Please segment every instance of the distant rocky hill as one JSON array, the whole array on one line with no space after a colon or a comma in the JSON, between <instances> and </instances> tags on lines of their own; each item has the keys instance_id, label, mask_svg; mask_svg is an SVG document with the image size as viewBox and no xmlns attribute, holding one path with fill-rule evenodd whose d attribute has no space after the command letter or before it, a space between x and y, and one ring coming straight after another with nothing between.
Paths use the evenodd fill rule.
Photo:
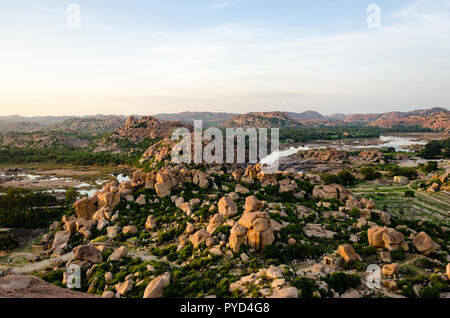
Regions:
<instances>
[{"instance_id":1,"label":"distant rocky hill","mask_svg":"<svg viewBox=\"0 0 450 318\"><path fill-rule=\"evenodd\" d=\"M315 119L323 119L326 117L321 114L315 111L313 111L309 110L301 113L289 112L287 113L291 118L296 119L304 119L308 120Z\"/></svg>"},{"instance_id":2,"label":"distant rocky hill","mask_svg":"<svg viewBox=\"0 0 450 318\"><path fill-rule=\"evenodd\" d=\"M147 139L152 139L163 138L169 136L173 130L178 127L191 127L179 121L161 121L153 117L149 116L145 116L139 119L133 116L131 116L126 120L125 124L121 128L114 132L111 138L114 140L127 140L132 142L137 143L141 142Z\"/></svg>"},{"instance_id":3,"label":"distant rocky hill","mask_svg":"<svg viewBox=\"0 0 450 318\"><path fill-rule=\"evenodd\" d=\"M226 127L240 127L244 128L248 127L263 128L270 128L274 127L285 128L294 128L302 125L297 121L291 118L288 113L284 112L260 112L258 113L251 113L240 115L234 116L228 120L225 124Z\"/></svg>"},{"instance_id":4,"label":"distant rocky hill","mask_svg":"<svg viewBox=\"0 0 450 318\"><path fill-rule=\"evenodd\" d=\"M225 127L267 127L294 128L300 126L312 127L323 126L344 126L350 124L364 124L364 125L384 128L405 127L409 127L418 126L438 131L450 131L450 111L444 108L433 108L406 112L394 112L378 114L353 114L351 115L337 114L325 117L319 113L312 111L308 111L301 113L278 112L256 113L251 113L234 116L227 121Z\"/></svg>"},{"instance_id":5,"label":"distant rocky hill","mask_svg":"<svg viewBox=\"0 0 450 318\"><path fill-rule=\"evenodd\" d=\"M306 111L301 113L289 112L257 112L242 114L219 112L185 112L170 114L166 113L158 114L152 117L146 116L131 116L135 122L136 134L143 135L165 137L167 132L162 126L175 127L192 124L194 120L202 120L204 126L214 125L224 127L277 127L284 128L330 126L343 126L351 124L359 124L385 128L418 126L438 131L450 132L450 111L445 108L432 108L405 112L374 113L366 114L334 114L325 116L315 111ZM104 115L94 115L96 116L73 117L54 117L50 116L42 117L0 116L0 133L13 132L60 131L70 133L86 133L99 134L121 129L126 120L126 116ZM133 138L133 134L124 131L133 127L124 128L117 134L130 137L138 140L142 137ZM156 129L154 133L150 132Z\"/></svg>"},{"instance_id":6,"label":"distant rocky hill","mask_svg":"<svg viewBox=\"0 0 450 318\"><path fill-rule=\"evenodd\" d=\"M15 116L0 116L0 132L27 132L46 131L50 130L57 131L61 131L69 133L102 133L115 130L121 127L125 123L126 117L124 116L112 115L99 115L78 117L76 116L66 116L26 117L14 115Z\"/></svg>"},{"instance_id":7,"label":"distant rocky hill","mask_svg":"<svg viewBox=\"0 0 450 318\"><path fill-rule=\"evenodd\" d=\"M32 132L40 130L44 127L43 126L37 122L28 122L24 121L20 122L4 122L0 121L0 131L1 133L8 132Z\"/></svg>"},{"instance_id":8,"label":"distant rocky hill","mask_svg":"<svg viewBox=\"0 0 450 318\"><path fill-rule=\"evenodd\" d=\"M331 120L344 120L347 116L346 114L340 113L333 113L335 114L328 115L325 117Z\"/></svg>"},{"instance_id":9,"label":"distant rocky hill","mask_svg":"<svg viewBox=\"0 0 450 318\"><path fill-rule=\"evenodd\" d=\"M364 123L370 126L389 128L400 126L419 126L435 130L446 131L450 131L450 111L444 108L431 108L429 109L425 109L406 112L392 112L379 114L375 113L369 114L355 114L346 116L344 120L345 123Z\"/></svg>"},{"instance_id":10,"label":"distant rocky hill","mask_svg":"<svg viewBox=\"0 0 450 318\"><path fill-rule=\"evenodd\" d=\"M386 128L391 128L397 126L420 126L434 130L445 131L450 131L450 111L443 108L431 108L433 109L419 110L405 113L399 112L395 112L382 114L375 120L368 125Z\"/></svg>"},{"instance_id":11,"label":"distant rocky hill","mask_svg":"<svg viewBox=\"0 0 450 318\"><path fill-rule=\"evenodd\" d=\"M189 124L193 124L194 120L202 120L204 124L208 125L209 124L220 124L225 122L237 114L233 113L213 112L183 112L179 113L174 113L170 114L166 113L159 114L152 116L160 120L169 121L181 121Z\"/></svg>"},{"instance_id":12,"label":"distant rocky hill","mask_svg":"<svg viewBox=\"0 0 450 318\"><path fill-rule=\"evenodd\" d=\"M64 121L64 122L55 124L46 128L52 130L57 130L70 133L103 133L116 130L123 126L126 120L124 117L118 116L104 116L100 117L91 117L71 118Z\"/></svg>"},{"instance_id":13,"label":"distant rocky hill","mask_svg":"<svg viewBox=\"0 0 450 318\"><path fill-rule=\"evenodd\" d=\"M6 124L24 122L32 122L37 123L44 126L50 125L62 122L70 118L75 117L73 116L38 116L28 117L17 115L12 115L8 116L0 116L0 122Z\"/></svg>"}]
</instances>

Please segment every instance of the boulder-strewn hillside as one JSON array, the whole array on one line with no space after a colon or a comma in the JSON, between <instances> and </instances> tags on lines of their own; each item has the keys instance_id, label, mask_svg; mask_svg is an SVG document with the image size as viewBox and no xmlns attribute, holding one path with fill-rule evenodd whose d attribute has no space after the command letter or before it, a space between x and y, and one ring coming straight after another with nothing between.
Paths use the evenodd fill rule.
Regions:
<instances>
[{"instance_id":1,"label":"boulder-strewn hillside","mask_svg":"<svg viewBox=\"0 0 450 318\"><path fill-rule=\"evenodd\" d=\"M326 185L319 175L279 171L272 174L263 173L261 165L249 165L246 169L226 170L221 164L200 170L190 166L169 164L145 173L139 170L133 173L131 181L109 183L91 197L77 201L72 212L63 216L60 222L54 222L41 243L51 247L51 255L62 255L72 251L73 259L37 274L44 279L59 284L64 284L66 278L62 275L68 265L75 264L83 268L82 281L83 291L108 298L137 297L151 298L170 297L269 297L277 298L318 297L342 298L379 297L424 297L447 292L450 269L448 262L448 228L424 221L405 222L397 216L376 207L372 199L355 196L349 189L337 184ZM382 289L371 288L364 282L368 277L367 267L371 264L378 264L382 270ZM412 260L415 266L431 269L416 277L409 270ZM330 159L326 152L308 153L324 160ZM334 151L333 158L343 158L343 154ZM156 148L154 156L161 158Z\"/></svg>"},{"instance_id":2,"label":"boulder-strewn hillside","mask_svg":"<svg viewBox=\"0 0 450 318\"><path fill-rule=\"evenodd\" d=\"M236 115L229 119L225 124L226 127L239 127L246 128L250 127L261 128L270 128L274 127L281 128L293 128L301 125L300 123L291 118L288 113L282 112L261 112L257 113L251 113L240 115Z\"/></svg>"}]
</instances>

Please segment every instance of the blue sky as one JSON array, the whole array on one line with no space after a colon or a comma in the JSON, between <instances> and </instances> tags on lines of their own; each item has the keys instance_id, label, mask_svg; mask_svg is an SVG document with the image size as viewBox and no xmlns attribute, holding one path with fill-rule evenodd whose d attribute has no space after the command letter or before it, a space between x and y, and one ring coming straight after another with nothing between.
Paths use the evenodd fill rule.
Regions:
<instances>
[{"instance_id":1,"label":"blue sky","mask_svg":"<svg viewBox=\"0 0 450 318\"><path fill-rule=\"evenodd\" d=\"M0 114L42 115L131 114L153 114L163 112L196 111L218 111L241 112L281 110L300 112L309 109L327 113L358 113L402 111L435 106L448 107L450 96L450 0L391 0L387 1L325 0L318 1L270 0L177 0L155 1L133 0L70 0L0 0ZM80 29L68 29L66 7L76 3L81 9ZM380 29L367 28L368 5L376 3L381 9Z\"/></svg>"}]
</instances>

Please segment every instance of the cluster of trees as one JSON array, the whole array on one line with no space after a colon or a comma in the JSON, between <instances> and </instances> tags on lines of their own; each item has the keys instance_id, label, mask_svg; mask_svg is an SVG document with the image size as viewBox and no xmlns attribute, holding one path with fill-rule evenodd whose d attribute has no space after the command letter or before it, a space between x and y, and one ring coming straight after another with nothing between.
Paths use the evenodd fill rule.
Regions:
<instances>
[{"instance_id":1,"label":"cluster of trees","mask_svg":"<svg viewBox=\"0 0 450 318\"><path fill-rule=\"evenodd\" d=\"M380 178L381 178L382 174L374 168L372 167L363 167L365 168L361 168L360 172L363 176L366 181L374 180Z\"/></svg>"},{"instance_id":2,"label":"cluster of trees","mask_svg":"<svg viewBox=\"0 0 450 318\"><path fill-rule=\"evenodd\" d=\"M63 164L86 165L95 165L100 166L125 164L137 166L143 151L160 139L148 139L139 143L134 143L128 140L122 140L116 141L119 148L123 150L121 154L103 151L101 152L93 152L95 141L99 138L91 136L89 140L90 146L86 148L75 147L71 146L59 145L44 147L33 146L31 144L26 147L5 146L0 148L0 163L22 163L51 162ZM136 149L141 151L131 151ZM86 139L89 138L82 136Z\"/></svg>"},{"instance_id":3,"label":"cluster of trees","mask_svg":"<svg viewBox=\"0 0 450 318\"><path fill-rule=\"evenodd\" d=\"M415 168L409 167L404 167L394 166L389 169L389 176L402 176L406 177L410 179L416 179L418 176L417 170Z\"/></svg>"},{"instance_id":4,"label":"cluster of trees","mask_svg":"<svg viewBox=\"0 0 450 318\"><path fill-rule=\"evenodd\" d=\"M19 243L18 242L14 240L12 235L8 233L6 234L1 234L0 232L0 251L8 251L13 250L19 247Z\"/></svg>"},{"instance_id":5,"label":"cluster of trees","mask_svg":"<svg viewBox=\"0 0 450 318\"><path fill-rule=\"evenodd\" d=\"M48 208L57 204L57 200L54 196L49 194L22 189L9 189L5 195L0 196L0 227L13 228L38 228L48 226L49 222L54 219L59 218L62 212L58 209L52 209Z\"/></svg>"},{"instance_id":6,"label":"cluster of trees","mask_svg":"<svg viewBox=\"0 0 450 318\"><path fill-rule=\"evenodd\" d=\"M446 138L448 139L440 140L433 140L426 144L423 149L421 153L421 156L427 159L442 159L440 158L446 159L450 158L450 138Z\"/></svg>"},{"instance_id":7,"label":"cluster of trees","mask_svg":"<svg viewBox=\"0 0 450 318\"><path fill-rule=\"evenodd\" d=\"M430 129L417 126L411 127L402 127L402 126L390 128L385 128L365 126L362 124L349 124L351 125L328 127L327 126L315 127L280 128L280 142L304 142L314 140L334 140L354 138L378 138L382 133L403 132L421 132L430 131Z\"/></svg>"},{"instance_id":8,"label":"cluster of trees","mask_svg":"<svg viewBox=\"0 0 450 318\"><path fill-rule=\"evenodd\" d=\"M354 185L356 180L355 176L348 171L344 170L335 175L333 174L326 174L322 175L322 179L325 183L326 185L333 184L339 184L345 186L350 186Z\"/></svg>"},{"instance_id":9,"label":"cluster of trees","mask_svg":"<svg viewBox=\"0 0 450 318\"><path fill-rule=\"evenodd\" d=\"M355 127L343 126L339 126L335 127L326 127L310 128L312 127L304 128L280 128L280 142L304 142L314 140L336 140L350 138L378 138L380 135L380 129L375 127L365 127L359 126Z\"/></svg>"},{"instance_id":10,"label":"cluster of trees","mask_svg":"<svg viewBox=\"0 0 450 318\"><path fill-rule=\"evenodd\" d=\"M85 149L70 147L40 148L20 148L6 147L0 150L0 163L19 163L42 162L50 162L81 165L108 165L112 164L116 165L126 163L128 157L127 155L113 154L106 152L99 152L95 153Z\"/></svg>"},{"instance_id":11,"label":"cluster of trees","mask_svg":"<svg viewBox=\"0 0 450 318\"><path fill-rule=\"evenodd\" d=\"M429 161L431 162L427 162L424 166L424 164L419 164L418 168L422 171L426 173L430 173L438 170L438 163L435 161Z\"/></svg>"}]
</instances>

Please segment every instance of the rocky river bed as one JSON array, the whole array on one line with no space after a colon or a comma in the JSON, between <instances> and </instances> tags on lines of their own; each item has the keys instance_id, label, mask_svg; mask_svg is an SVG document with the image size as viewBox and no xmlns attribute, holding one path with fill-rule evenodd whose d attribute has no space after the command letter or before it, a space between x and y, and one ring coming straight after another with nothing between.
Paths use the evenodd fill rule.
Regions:
<instances>
[{"instance_id":1,"label":"rocky river bed","mask_svg":"<svg viewBox=\"0 0 450 318\"><path fill-rule=\"evenodd\" d=\"M58 194L64 194L68 188L75 188L81 196L91 196L105 184L115 178L120 182L129 180L129 178L125 173L103 174L97 170L75 170L63 169L43 171L25 168L7 168L0 170L0 189L5 190L12 188L21 188Z\"/></svg>"}]
</instances>

